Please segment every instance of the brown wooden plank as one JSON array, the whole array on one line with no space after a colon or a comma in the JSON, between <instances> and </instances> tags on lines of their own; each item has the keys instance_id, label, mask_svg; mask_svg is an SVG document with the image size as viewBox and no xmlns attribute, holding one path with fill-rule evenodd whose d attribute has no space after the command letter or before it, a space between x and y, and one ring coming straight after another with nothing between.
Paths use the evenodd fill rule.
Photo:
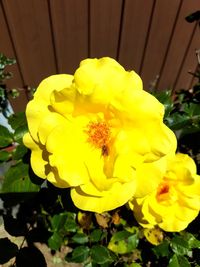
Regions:
<instances>
[{"instance_id":1,"label":"brown wooden plank","mask_svg":"<svg viewBox=\"0 0 200 267\"><path fill-rule=\"evenodd\" d=\"M22 111L24 110L27 103L27 99L26 94L23 88L24 84L23 83L23 79L20 74L19 68L19 64L17 64L7 67L7 71L11 72L14 76L10 79L5 81L6 85L8 89L16 88L20 92L20 96L14 100L11 99L11 102L12 106L16 112L18 111ZM2 5L0 5L0 18L1 32L0 51L8 57L11 58L16 58L15 52L12 45L12 41L10 38L9 32L2 7Z\"/></svg>"},{"instance_id":2,"label":"brown wooden plank","mask_svg":"<svg viewBox=\"0 0 200 267\"><path fill-rule=\"evenodd\" d=\"M187 47L190 40L190 37L193 30L194 24L187 23L185 20L185 17L190 14L196 10L200 7L200 3L199 0L194 0L192 1L183 1L182 4L177 22L174 32L173 37L171 41L167 57L164 63L163 71L162 71L160 79L158 84L158 88L161 90L172 87L174 83L181 64Z\"/></svg>"},{"instance_id":3,"label":"brown wooden plank","mask_svg":"<svg viewBox=\"0 0 200 267\"><path fill-rule=\"evenodd\" d=\"M126 2L125 0L124 17L122 32L119 56L119 60L122 65L128 69L134 69L137 73L139 70L145 45L145 42L148 31L148 27L150 22L152 9L154 1L152 0L147 1L145 0L127 0Z\"/></svg>"},{"instance_id":4,"label":"brown wooden plank","mask_svg":"<svg viewBox=\"0 0 200 267\"><path fill-rule=\"evenodd\" d=\"M40 81L44 78L56 72L55 65L55 60L53 50L51 31L49 18L48 5L46 0L33 0L35 1L19 0L12 1L2 0L8 21L10 29L15 46L20 66L23 73L25 85L37 86Z\"/></svg>"},{"instance_id":5,"label":"brown wooden plank","mask_svg":"<svg viewBox=\"0 0 200 267\"><path fill-rule=\"evenodd\" d=\"M115 58L117 57L118 42L119 38L122 7L122 0L91 0L90 3L90 45L90 57L98 57L109 56Z\"/></svg>"},{"instance_id":6,"label":"brown wooden plank","mask_svg":"<svg viewBox=\"0 0 200 267\"><path fill-rule=\"evenodd\" d=\"M79 62L83 59L88 57L88 0L69 0L65 1L61 0L51 0L50 3L52 19L53 32L55 40L56 53L57 57L58 67L59 72L69 73L73 74L76 69L79 65Z\"/></svg>"},{"instance_id":7,"label":"brown wooden plank","mask_svg":"<svg viewBox=\"0 0 200 267\"><path fill-rule=\"evenodd\" d=\"M183 88L184 89L189 89L191 82L191 75L187 73L190 72L195 72L197 63L197 59L195 51L196 50L200 48L200 31L196 24L196 26L194 34L188 50L186 55L185 56L185 57L176 81L174 85L174 90L179 90Z\"/></svg>"},{"instance_id":8,"label":"brown wooden plank","mask_svg":"<svg viewBox=\"0 0 200 267\"><path fill-rule=\"evenodd\" d=\"M191 75L190 83L189 86L188 90L193 89L191 88L199 82L199 78L194 76L195 75ZM198 63L196 64L195 73L197 73L198 69L200 72L200 66Z\"/></svg>"},{"instance_id":9,"label":"brown wooden plank","mask_svg":"<svg viewBox=\"0 0 200 267\"><path fill-rule=\"evenodd\" d=\"M168 44L169 39L171 35L175 21L177 12L180 4L180 0L162 0L156 1L154 13L153 14L153 18L149 36L148 43L146 48L144 60L142 63L141 72L141 76L143 80L145 89L149 88L150 84L156 77L160 72L163 60L165 56Z\"/></svg>"}]
</instances>

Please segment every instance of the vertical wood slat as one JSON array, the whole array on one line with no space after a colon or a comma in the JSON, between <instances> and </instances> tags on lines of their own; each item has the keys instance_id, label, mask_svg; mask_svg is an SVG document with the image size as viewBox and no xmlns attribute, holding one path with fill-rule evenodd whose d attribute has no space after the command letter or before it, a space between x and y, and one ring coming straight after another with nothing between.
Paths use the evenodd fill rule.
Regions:
<instances>
[{"instance_id":1,"label":"vertical wood slat","mask_svg":"<svg viewBox=\"0 0 200 267\"><path fill-rule=\"evenodd\" d=\"M188 90L192 89L193 86L197 84L199 80L197 76L196 78L193 74L191 77L190 83L188 89ZM197 62L195 70L194 74L195 73L199 70L199 65ZM197 61L198 63L198 58Z\"/></svg>"},{"instance_id":2,"label":"vertical wood slat","mask_svg":"<svg viewBox=\"0 0 200 267\"><path fill-rule=\"evenodd\" d=\"M124 18L123 25L122 34L120 42L121 42L120 48L119 59L120 63L127 69L132 69L139 73L139 70L145 45L145 40L147 35L148 27L150 22L150 18L154 1L155 0L144 1L146 0L126 0L125 3Z\"/></svg>"},{"instance_id":3,"label":"vertical wood slat","mask_svg":"<svg viewBox=\"0 0 200 267\"><path fill-rule=\"evenodd\" d=\"M122 0L90 0L90 26L89 24L90 31L90 57L98 57L109 56L115 58L117 57L118 42L120 31L120 27L122 7Z\"/></svg>"},{"instance_id":4,"label":"vertical wood slat","mask_svg":"<svg viewBox=\"0 0 200 267\"><path fill-rule=\"evenodd\" d=\"M194 38L190 40L194 24L189 24L183 19L189 14L199 9L199 0L147 0L64 0L1 0L0 5L0 17L1 33L0 50L10 57L18 58L18 65L9 68L14 74L14 78L8 81L10 87L18 87L26 85L37 86L42 79L57 72L73 73L81 60L89 56L94 57L110 56L119 59L120 63L128 69L140 70L144 83L144 88L148 89L149 82L155 79L157 74L161 74L157 89L165 89L169 86L175 84L175 89L191 87L192 79L187 70L194 71L196 65L195 48L200 48L198 31L194 34ZM20 109L27 100L23 90L21 96L15 101ZM20 77L20 70L23 76Z\"/></svg>"},{"instance_id":5,"label":"vertical wood slat","mask_svg":"<svg viewBox=\"0 0 200 267\"><path fill-rule=\"evenodd\" d=\"M8 67L7 70L13 74L13 76L11 79L5 80L6 86L10 89L14 88L18 89L18 90L20 94L13 102L11 97L10 101L16 112L21 111L23 111L27 103L27 99L26 94L23 88L24 85L19 71L19 65L18 63ZM12 58L16 58L15 52L12 45L12 42L9 35L9 29L8 29L4 15L4 12L2 8L2 5L0 3L0 27L1 29L0 34L1 38L0 45L0 52L6 55L7 57Z\"/></svg>"},{"instance_id":6,"label":"vertical wood slat","mask_svg":"<svg viewBox=\"0 0 200 267\"><path fill-rule=\"evenodd\" d=\"M2 0L3 3L12 36L15 46L21 69L23 73L23 77L26 84L32 86L37 86L40 81L44 78L56 72L55 67L55 63L53 51L52 40L49 18L47 2L46 0L33 0L35 1L19 0L12 1Z\"/></svg>"},{"instance_id":7,"label":"vertical wood slat","mask_svg":"<svg viewBox=\"0 0 200 267\"><path fill-rule=\"evenodd\" d=\"M60 0L51 0L50 4L52 19L53 34L54 36L56 52L58 64L58 71L61 73L69 73L73 74L78 66L80 61L88 56L88 7L88 0L70 0L66 1Z\"/></svg>"},{"instance_id":8,"label":"vertical wood slat","mask_svg":"<svg viewBox=\"0 0 200 267\"><path fill-rule=\"evenodd\" d=\"M189 89L191 82L191 75L188 73L189 71L194 73L196 69L197 62L197 58L195 52L196 49L200 48L200 30L197 24L196 25L192 40L191 41L184 59L179 73L177 73L177 79L175 82L174 87L174 91L178 91L180 89Z\"/></svg>"},{"instance_id":9,"label":"vertical wood slat","mask_svg":"<svg viewBox=\"0 0 200 267\"><path fill-rule=\"evenodd\" d=\"M158 85L159 90L164 90L168 88L172 88L173 86L182 63L185 52L189 42L190 42L190 37L192 33L194 25L186 22L185 17L193 12L198 9L198 6L200 6L199 0L195 0L191 1L183 1L182 4L177 22L176 27L174 31L173 37L171 41L170 46L167 57L164 63L164 66Z\"/></svg>"},{"instance_id":10,"label":"vertical wood slat","mask_svg":"<svg viewBox=\"0 0 200 267\"><path fill-rule=\"evenodd\" d=\"M173 28L178 8L180 4L180 0L163 0L161 1L156 1L156 2L149 38L145 53L144 61L142 62L141 75L144 83L144 87L147 91L151 82L155 79L157 75L159 75L163 60L164 56L165 56L168 44L168 41L171 35Z\"/></svg>"}]
</instances>

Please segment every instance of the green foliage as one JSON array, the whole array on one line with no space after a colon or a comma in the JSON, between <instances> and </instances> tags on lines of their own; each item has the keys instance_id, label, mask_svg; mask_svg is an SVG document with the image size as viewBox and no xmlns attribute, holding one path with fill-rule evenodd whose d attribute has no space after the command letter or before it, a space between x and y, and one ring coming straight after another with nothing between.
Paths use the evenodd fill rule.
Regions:
<instances>
[{"instance_id":1,"label":"green foliage","mask_svg":"<svg viewBox=\"0 0 200 267\"><path fill-rule=\"evenodd\" d=\"M130 252L134 250L137 246L139 241L138 234L136 233L133 234L125 230L124 230L114 233L108 245L108 248L114 252L117 253L121 254L125 254Z\"/></svg>"},{"instance_id":2,"label":"green foliage","mask_svg":"<svg viewBox=\"0 0 200 267\"><path fill-rule=\"evenodd\" d=\"M182 90L172 95L171 91L159 92L153 94L164 104L165 108L165 114L164 121L168 127L172 129L175 133L177 137L178 141L178 151L180 152L189 154L196 162L197 166L198 174L200 171L200 118L200 70L193 74L193 75L198 78L198 82L189 90Z\"/></svg>"},{"instance_id":3,"label":"green foliage","mask_svg":"<svg viewBox=\"0 0 200 267\"><path fill-rule=\"evenodd\" d=\"M13 140L13 136L12 133L10 133L8 129L5 127L1 125L0 126L0 148L5 147L6 147L12 144Z\"/></svg>"},{"instance_id":4,"label":"green foliage","mask_svg":"<svg viewBox=\"0 0 200 267\"><path fill-rule=\"evenodd\" d=\"M15 113L11 115L10 116L8 119L8 121L10 125L12 128L12 129L16 130L19 127L26 125L26 117L24 112L17 112L19 113Z\"/></svg>"},{"instance_id":5,"label":"green foliage","mask_svg":"<svg viewBox=\"0 0 200 267\"><path fill-rule=\"evenodd\" d=\"M8 79L12 77L12 74L10 72L6 72L5 69L7 66L12 65L16 63L16 60L14 59L7 58L4 54L0 53L0 84L6 79Z\"/></svg>"},{"instance_id":6,"label":"green foliage","mask_svg":"<svg viewBox=\"0 0 200 267\"><path fill-rule=\"evenodd\" d=\"M87 259L89 255L89 251L90 251L88 247L86 246L79 246L75 247L72 253L65 258L67 262L68 261L78 263L84 263Z\"/></svg>"},{"instance_id":7,"label":"green foliage","mask_svg":"<svg viewBox=\"0 0 200 267\"><path fill-rule=\"evenodd\" d=\"M171 259L170 259L168 267L180 267L184 266L185 267L189 267L191 266L188 260L186 260L188 259L182 256L177 256L175 253Z\"/></svg>"},{"instance_id":8,"label":"green foliage","mask_svg":"<svg viewBox=\"0 0 200 267\"><path fill-rule=\"evenodd\" d=\"M8 98L8 94L16 96L16 89L15 91L11 90L7 90L5 83L4 84L5 80L9 79L12 77L12 73L10 72L5 71L5 68L10 65L12 65L16 63L15 59L11 59L6 57L4 54L0 53L0 112L1 112L6 116L7 116Z\"/></svg>"},{"instance_id":9,"label":"green foliage","mask_svg":"<svg viewBox=\"0 0 200 267\"><path fill-rule=\"evenodd\" d=\"M10 153L8 151L4 150L0 150L0 162L8 161L10 158Z\"/></svg>"},{"instance_id":10,"label":"green foliage","mask_svg":"<svg viewBox=\"0 0 200 267\"><path fill-rule=\"evenodd\" d=\"M105 247L101 245L96 245L92 246L92 247L90 251L91 255L91 258L92 262L96 263L100 265L108 264L112 262L113 262L113 258L112 258L110 253L108 249Z\"/></svg>"},{"instance_id":11,"label":"green foliage","mask_svg":"<svg viewBox=\"0 0 200 267\"><path fill-rule=\"evenodd\" d=\"M39 189L38 185L35 184L31 182L29 174L29 165L24 163L21 161L15 165L11 166L7 172L6 172L4 181L2 187L1 192L3 193L30 192L37 192Z\"/></svg>"}]
</instances>

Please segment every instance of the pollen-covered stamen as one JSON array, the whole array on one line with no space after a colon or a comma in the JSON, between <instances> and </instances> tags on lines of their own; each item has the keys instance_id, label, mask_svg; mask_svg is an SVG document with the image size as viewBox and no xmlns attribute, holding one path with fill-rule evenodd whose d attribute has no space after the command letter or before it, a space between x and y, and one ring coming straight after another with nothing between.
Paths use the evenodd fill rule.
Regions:
<instances>
[{"instance_id":1,"label":"pollen-covered stamen","mask_svg":"<svg viewBox=\"0 0 200 267\"><path fill-rule=\"evenodd\" d=\"M110 129L108 125L104 122L91 122L87 125L87 129L85 131L88 135L88 139L86 140L97 148L100 148L105 150L106 146L108 149L108 144L110 140Z\"/></svg>"}]
</instances>

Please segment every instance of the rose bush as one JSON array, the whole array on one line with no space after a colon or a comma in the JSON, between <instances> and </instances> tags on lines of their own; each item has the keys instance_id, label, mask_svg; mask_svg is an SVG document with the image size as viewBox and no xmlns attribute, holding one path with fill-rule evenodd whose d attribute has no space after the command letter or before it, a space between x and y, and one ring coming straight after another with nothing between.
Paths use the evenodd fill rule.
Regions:
<instances>
[{"instance_id":1,"label":"rose bush","mask_svg":"<svg viewBox=\"0 0 200 267\"><path fill-rule=\"evenodd\" d=\"M121 65L111 58L103 58L99 59L89 59L83 60L73 76L64 74L52 76L42 81L37 90L32 101L27 105L26 114L28 123L29 133L24 136L24 144L32 150L31 159L31 164L34 171L39 177L46 179L59 188L71 187L71 194L73 202L78 208L89 211L102 212L114 209L126 203L135 193L139 196L143 196L153 190L161 178L165 167L162 158L176 149L176 139L172 131L163 123L164 107L156 98L142 89L142 82L139 76L133 71L125 71ZM148 163L152 163L151 171L152 175L157 177L145 191L142 182L147 178Z\"/></svg>"},{"instance_id":2,"label":"rose bush","mask_svg":"<svg viewBox=\"0 0 200 267\"><path fill-rule=\"evenodd\" d=\"M12 236L22 236L23 240L21 245L9 238L0 238L0 263L3 264L15 256L13 266L29 266L34 256L34 266L46 266L44 257L35 246L35 242L46 243L53 252L59 251L68 246L70 252L63 256L63 261L81 263L85 266L137 266L191 266L199 264L200 235L199 226L199 212L200 178L196 173L196 162L198 171L200 170L199 143L200 126L199 83L191 91L177 92L172 96L171 91L160 91L152 92L162 105L152 96L142 90L141 79L133 72L127 72L114 60L108 58L98 59L90 59L83 61L74 75L54 75L42 81L26 111L30 132L24 136L27 131L27 122L24 113L15 113L7 119L13 132L1 126L0 165L8 164L1 185L1 198L3 205L0 209L0 217L3 221L5 230ZM179 154L175 155L176 141L174 134L163 124L163 105L165 108L164 123L177 134ZM75 207L71 201L70 192L76 206L88 212L81 211ZM37 179L37 175L49 181L44 183L42 179ZM30 153L31 163L35 173L30 169ZM179 152L190 154L194 161L188 156ZM22 141L23 136L24 142L31 152L25 147ZM52 257L57 260L57 253ZM127 202L131 205L122 205Z\"/></svg>"},{"instance_id":3,"label":"rose bush","mask_svg":"<svg viewBox=\"0 0 200 267\"><path fill-rule=\"evenodd\" d=\"M133 203L134 214L138 222L145 228L152 228L155 226L159 226L162 230L173 232L180 231L186 228L190 222L192 222L197 216L199 212L200 202L200 176L196 174L196 166L192 158L185 154L179 153L167 159L167 168L162 180L154 191L143 198L134 198Z\"/></svg>"}]
</instances>

